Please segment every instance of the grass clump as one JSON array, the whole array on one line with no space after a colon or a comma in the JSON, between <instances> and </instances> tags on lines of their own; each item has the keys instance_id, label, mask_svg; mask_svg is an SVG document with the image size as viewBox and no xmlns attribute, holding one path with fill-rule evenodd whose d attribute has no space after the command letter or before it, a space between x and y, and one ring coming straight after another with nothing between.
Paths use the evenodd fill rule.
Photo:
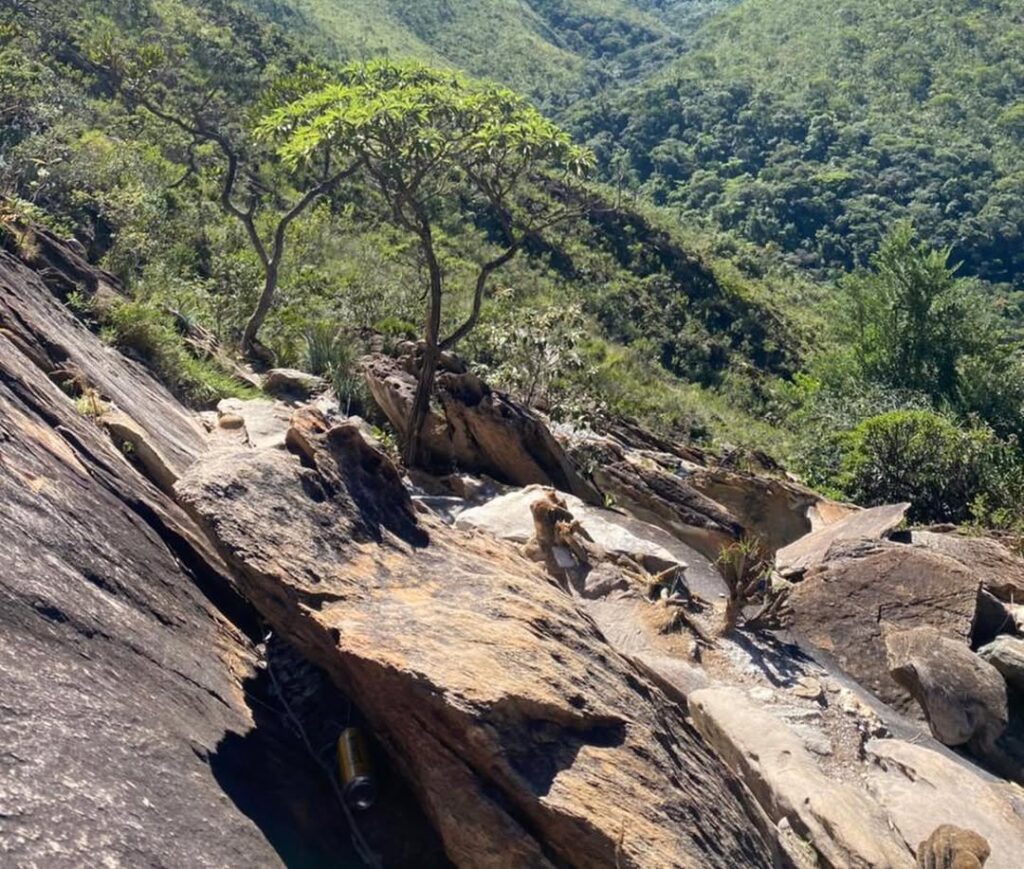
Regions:
<instances>
[{"instance_id":1,"label":"grass clump","mask_svg":"<svg viewBox=\"0 0 1024 869\"><path fill-rule=\"evenodd\" d=\"M102 336L111 344L141 360L181 399L194 406L207 407L226 397L252 398L256 396L255 390L240 383L212 360L200 359L190 353L170 314L144 300L118 301L102 312Z\"/></svg>"}]
</instances>

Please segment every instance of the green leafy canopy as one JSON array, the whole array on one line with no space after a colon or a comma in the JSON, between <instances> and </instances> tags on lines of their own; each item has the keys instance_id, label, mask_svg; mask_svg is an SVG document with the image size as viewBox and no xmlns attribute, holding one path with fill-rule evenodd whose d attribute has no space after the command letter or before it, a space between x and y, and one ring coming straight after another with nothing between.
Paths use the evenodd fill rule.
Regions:
<instances>
[{"instance_id":1,"label":"green leafy canopy","mask_svg":"<svg viewBox=\"0 0 1024 869\"><path fill-rule=\"evenodd\" d=\"M312 160L326 146L351 158L378 162L386 170L408 175L411 183L423 182L425 174L446 166L488 175L495 184L515 183L533 165L544 164L574 176L583 176L594 164L589 150L573 144L569 136L513 91L472 81L454 73L417 64L382 60L343 66L331 84L267 114L257 127L257 136L279 141L279 154L291 166Z\"/></svg>"}]
</instances>

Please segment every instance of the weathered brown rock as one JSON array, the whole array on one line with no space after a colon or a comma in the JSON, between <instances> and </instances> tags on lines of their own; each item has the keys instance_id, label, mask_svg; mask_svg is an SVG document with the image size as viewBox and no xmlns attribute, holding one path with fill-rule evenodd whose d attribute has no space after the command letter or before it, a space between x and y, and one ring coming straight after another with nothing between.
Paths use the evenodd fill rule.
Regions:
<instances>
[{"instance_id":1,"label":"weathered brown rock","mask_svg":"<svg viewBox=\"0 0 1024 869\"><path fill-rule=\"evenodd\" d=\"M603 497L640 519L663 528L713 561L717 559L722 549L740 538L745 530L740 522L723 507L694 488L685 476L668 470L658 463L626 449L610 439L591 438L573 442L569 450L576 465L587 470L592 481Z\"/></svg>"},{"instance_id":2,"label":"weathered brown rock","mask_svg":"<svg viewBox=\"0 0 1024 869\"><path fill-rule=\"evenodd\" d=\"M778 551L776 558L776 567L780 574L787 578L798 578L811 569L827 561L832 547L859 541L881 540L901 523L910 505L903 503L878 507L852 513L805 536Z\"/></svg>"},{"instance_id":3,"label":"weathered brown rock","mask_svg":"<svg viewBox=\"0 0 1024 869\"><path fill-rule=\"evenodd\" d=\"M578 471L552 435L543 419L505 394L492 390L477 377L464 371L464 367L454 359L437 377L437 406L430 413L422 431L429 469L444 473L457 467L474 473L485 474L503 482L521 486L541 484L573 494L590 503L598 503L597 493ZM376 354L363 360L362 369L372 397L404 440L416 387L410 359L398 360Z\"/></svg>"},{"instance_id":4,"label":"weathered brown rock","mask_svg":"<svg viewBox=\"0 0 1024 869\"><path fill-rule=\"evenodd\" d=\"M1000 672L1009 685L1024 693L1024 638L1005 635L998 637L991 643L978 650L979 656Z\"/></svg>"},{"instance_id":5,"label":"weathered brown rock","mask_svg":"<svg viewBox=\"0 0 1024 869\"><path fill-rule=\"evenodd\" d=\"M307 414L289 432L289 445L300 457L276 450L223 452L198 462L178 484L179 496L201 520L245 581L245 591L269 620L351 692L404 767L457 864L477 866L769 866L768 849L732 795L728 772L704 748L677 711L612 651L566 593L506 544L419 521L394 469L348 425L325 431Z\"/></svg>"},{"instance_id":6,"label":"weathered brown rock","mask_svg":"<svg viewBox=\"0 0 1024 869\"><path fill-rule=\"evenodd\" d=\"M793 613L793 628L802 641L832 656L839 666L879 697L902 711L915 712L916 706L906 692L889 676L882 625L909 628L927 624L968 647L979 585L974 574L958 562L939 554L900 544L882 541L834 546L828 561L807 574L803 581L795 585L790 597Z\"/></svg>"},{"instance_id":7,"label":"weathered brown rock","mask_svg":"<svg viewBox=\"0 0 1024 869\"><path fill-rule=\"evenodd\" d=\"M322 773L282 719L258 663L259 617L235 593L224 565L188 516L145 479L92 418L82 415L48 375L71 360L120 407L167 461L169 473L182 468L201 440L188 414L143 370L103 345L77 322L34 274L0 251L0 643L0 865L13 867L142 866L281 866L286 861L320 865L353 857L340 813ZM74 286L87 279L86 269L58 276L59 256L49 251L50 284Z\"/></svg>"},{"instance_id":8,"label":"weathered brown rock","mask_svg":"<svg viewBox=\"0 0 1024 869\"><path fill-rule=\"evenodd\" d=\"M885 637L889 669L895 680L909 692L922 707L933 735L945 745L956 746L968 744L984 751L990 748L1006 729L1009 719L1006 688L1000 673L958 640L949 639L929 625L910 629L889 631Z\"/></svg>"},{"instance_id":9,"label":"weathered brown rock","mask_svg":"<svg viewBox=\"0 0 1024 869\"><path fill-rule=\"evenodd\" d=\"M919 844L917 852L917 869L982 869L991 855L991 848L983 837L976 833L951 824L947 824L939 827L924 841Z\"/></svg>"},{"instance_id":10,"label":"weathered brown rock","mask_svg":"<svg viewBox=\"0 0 1024 869\"><path fill-rule=\"evenodd\" d=\"M327 389L327 382L322 378L297 369L279 368L273 368L266 373L263 383L263 391L275 396L292 399L306 399Z\"/></svg>"},{"instance_id":11,"label":"weathered brown rock","mask_svg":"<svg viewBox=\"0 0 1024 869\"><path fill-rule=\"evenodd\" d=\"M756 536L769 551L774 552L856 510L850 506L828 501L816 492L784 479L719 468L696 469L687 479L694 488L724 507L740 522L750 535Z\"/></svg>"},{"instance_id":12,"label":"weathered brown rock","mask_svg":"<svg viewBox=\"0 0 1024 869\"><path fill-rule=\"evenodd\" d=\"M919 546L955 559L973 571L985 588L1005 602L1024 603L1024 561L996 540L981 536L969 536L957 533L940 533L924 530L914 530L911 534L912 545Z\"/></svg>"},{"instance_id":13,"label":"weathered brown rock","mask_svg":"<svg viewBox=\"0 0 1024 869\"><path fill-rule=\"evenodd\" d=\"M984 838L992 850L985 869L1019 869L1024 848L1024 791L1015 786L993 780L962 760L922 746L899 740L886 739L868 741L866 752L870 765L867 771L867 785L880 804L889 814L903 839L914 846L927 840L939 826L951 824L970 830Z\"/></svg>"}]
</instances>

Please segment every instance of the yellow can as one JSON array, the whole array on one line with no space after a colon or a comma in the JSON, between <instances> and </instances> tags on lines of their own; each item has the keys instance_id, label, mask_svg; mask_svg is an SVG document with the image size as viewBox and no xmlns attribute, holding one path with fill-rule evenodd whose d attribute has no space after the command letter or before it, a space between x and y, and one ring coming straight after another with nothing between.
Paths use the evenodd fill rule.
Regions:
<instances>
[{"instance_id":1,"label":"yellow can","mask_svg":"<svg viewBox=\"0 0 1024 869\"><path fill-rule=\"evenodd\" d=\"M351 727L344 730L339 737L337 748L340 779L344 798L351 808L362 810L370 808L375 802L377 795L376 785L373 779L369 756L365 739L358 728Z\"/></svg>"}]
</instances>

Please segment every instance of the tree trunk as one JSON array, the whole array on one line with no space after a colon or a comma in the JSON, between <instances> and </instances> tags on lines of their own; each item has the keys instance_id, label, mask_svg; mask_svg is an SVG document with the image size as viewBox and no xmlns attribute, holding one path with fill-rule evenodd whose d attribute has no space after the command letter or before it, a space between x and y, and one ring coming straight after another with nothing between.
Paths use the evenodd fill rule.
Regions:
<instances>
[{"instance_id":1,"label":"tree trunk","mask_svg":"<svg viewBox=\"0 0 1024 869\"><path fill-rule=\"evenodd\" d=\"M432 393L440 352L437 346L428 341L424 351L422 365L420 370L406 438L405 450L403 459L407 467L415 467L426 461L427 457L422 454L423 427L429 414Z\"/></svg>"},{"instance_id":2,"label":"tree trunk","mask_svg":"<svg viewBox=\"0 0 1024 869\"><path fill-rule=\"evenodd\" d=\"M429 299L425 333L425 344L422 363L418 376L417 386L407 432L403 459L407 467L415 467L425 458L422 454L422 438L423 426L428 416L440 351L440 336L442 293L442 273L434 251L429 223L424 219L421 223L420 241L430 276Z\"/></svg>"},{"instance_id":3,"label":"tree trunk","mask_svg":"<svg viewBox=\"0 0 1024 869\"><path fill-rule=\"evenodd\" d=\"M266 267L264 286L256 307L249 319L244 330L241 343L241 351L248 359L254 356L254 347L258 334L272 305L278 282L278 268L275 262Z\"/></svg>"}]
</instances>

